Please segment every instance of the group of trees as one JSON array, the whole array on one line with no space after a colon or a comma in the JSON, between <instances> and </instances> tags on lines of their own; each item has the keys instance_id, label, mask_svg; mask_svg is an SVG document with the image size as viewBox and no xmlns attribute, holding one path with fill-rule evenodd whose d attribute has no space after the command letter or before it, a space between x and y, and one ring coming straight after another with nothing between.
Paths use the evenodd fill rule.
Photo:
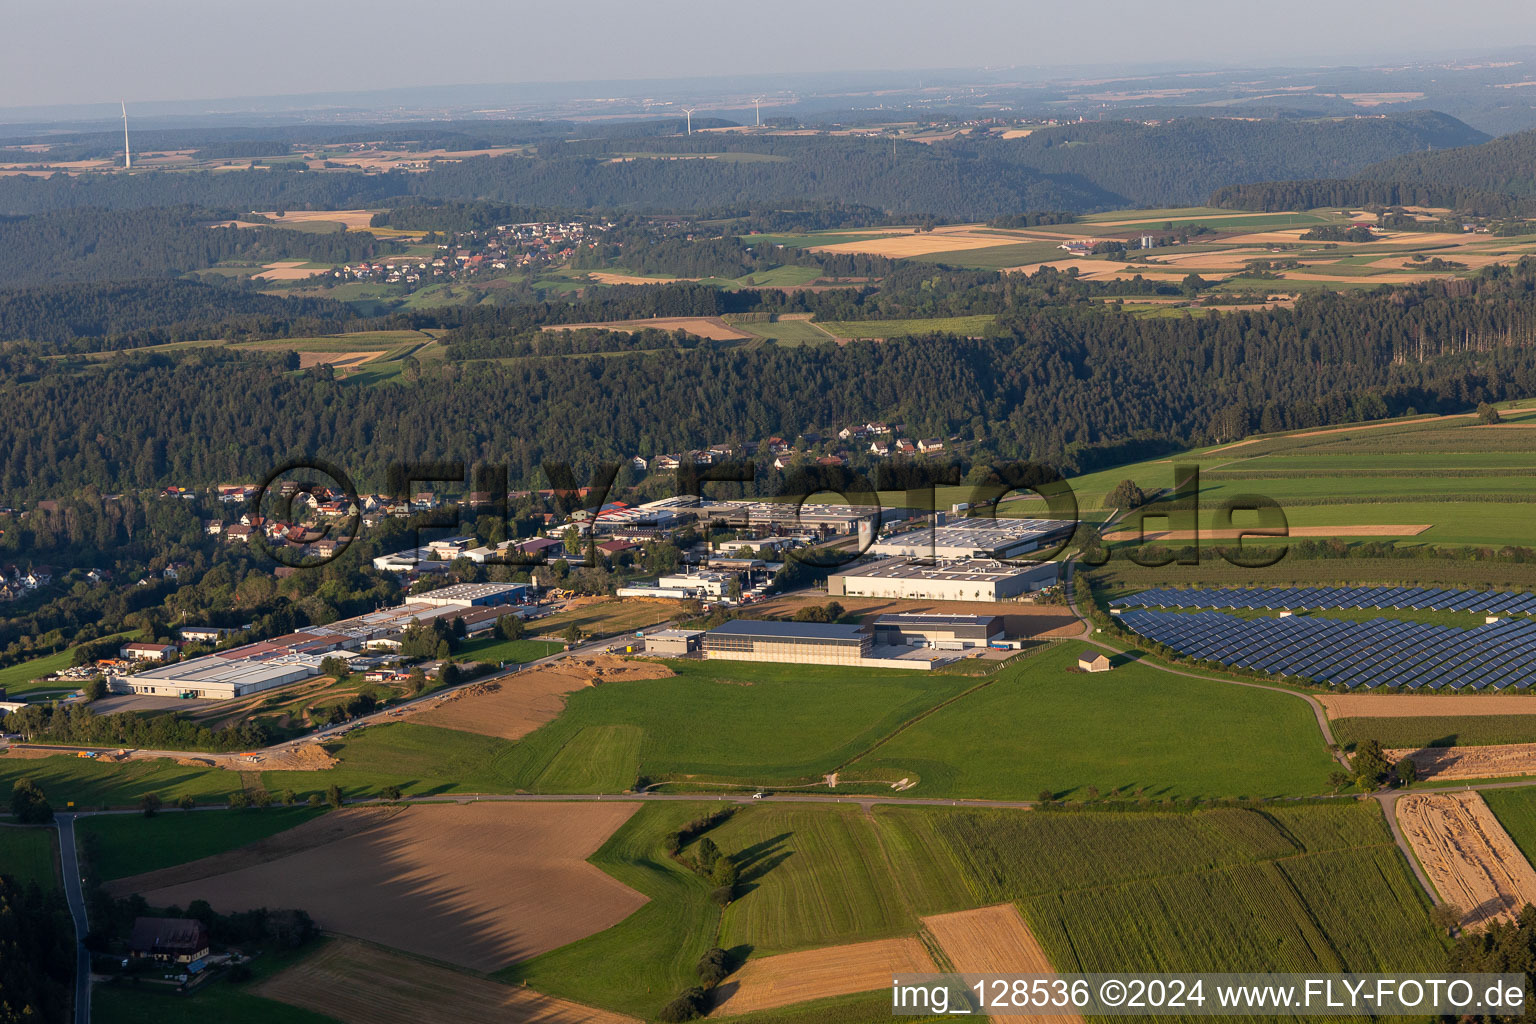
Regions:
<instances>
[{"instance_id":1,"label":"group of trees","mask_svg":"<svg viewBox=\"0 0 1536 1024\"><path fill-rule=\"evenodd\" d=\"M216 730L173 714L148 717L126 712L102 715L85 705L33 704L5 716L4 730L22 734L28 741L154 749L228 751L260 748L272 740L264 725L254 720Z\"/></svg>"},{"instance_id":2,"label":"group of trees","mask_svg":"<svg viewBox=\"0 0 1536 1024\"><path fill-rule=\"evenodd\" d=\"M0 866L0 1024L51 1024L66 1021L75 962L73 926L61 892L55 889L45 890L35 882L23 886Z\"/></svg>"}]
</instances>

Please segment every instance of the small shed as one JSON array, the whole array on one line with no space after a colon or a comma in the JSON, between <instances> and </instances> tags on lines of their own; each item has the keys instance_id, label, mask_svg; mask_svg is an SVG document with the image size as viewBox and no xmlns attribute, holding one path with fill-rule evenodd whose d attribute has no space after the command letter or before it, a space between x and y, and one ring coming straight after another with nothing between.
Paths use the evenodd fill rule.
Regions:
<instances>
[{"instance_id":1,"label":"small shed","mask_svg":"<svg viewBox=\"0 0 1536 1024\"><path fill-rule=\"evenodd\" d=\"M1111 661L1108 655L1101 651L1093 649L1084 649L1079 656L1077 664L1080 671L1089 672L1104 672L1111 670Z\"/></svg>"}]
</instances>

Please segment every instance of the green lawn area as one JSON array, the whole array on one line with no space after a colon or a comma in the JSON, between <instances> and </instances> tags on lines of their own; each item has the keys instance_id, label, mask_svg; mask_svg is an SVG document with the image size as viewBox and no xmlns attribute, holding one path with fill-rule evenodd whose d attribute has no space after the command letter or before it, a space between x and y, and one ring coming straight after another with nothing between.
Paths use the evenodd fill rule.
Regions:
<instances>
[{"instance_id":1,"label":"green lawn area","mask_svg":"<svg viewBox=\"0 0 1536 1024\"><path fill-rule=\"evenodd\" d=\"M0 688L12 696L23 694L40 689L77 689L79 685L68 682L43 682L44 677L70 667L72 663L73 647L62 651L28 660L0 669ZM99 639L131 639L137 631L126 631Z\"/></svg>"},{"instance_id":2,"label":"green lawn area","mask_svg":"<svg viewBox=\"0 0 1536 1024\"><path fill-rule=\"evenodd\" d=\"M557 636L573 623L587 636L606 636L634 632L675 618L681 612L681 605L658 601L628 601L616 599L586 605L553 614L530 623L528 627L531 632L545 636Z\"/></svg>"},{"instance_id":3,"label":"green lawn area","mask_svg":"<svg viewBox=\"0 0 1536 1024\"><path fill-rule=\"evenodd\" d=\"M59 885L58 869L56 865L56 831L48 826L26 827L0 825L0 874L11 875L22 887L35 882L42 888L53 888Z\"/></svg>"},{"instance_id":4,"label":"green lawn area","mask_svg":"<svg viewBox=\"0 0 1536 1024\"><path fill-rule=\"evenodd\" d=\"M342 1024L333 1017L256 995L253 990L261 980L313 953L321 943L316 942L297 952L265 953L251 961L252 979L239 983L216 979L189 994L180 994L168 986L115 982L93 986L91 1002L92 1020L97 1024L253 1024Z\"/></svg>"},{"instance_id":5,"label":"green lawn area","mask_svg":"<svg viewBox=\"0 0 1536 1024\"><path fill-rule=\"evenodd\" d=\"M772 339L781 345L794 346L806 344L821 344L833 341L832 336L810 321L804 320L781 320L774 322L743 322L727 316L726 321L741 329L764 339Z\"/></svg>"},{"instance_id":6,"label":"green lawn area","mask_svg":"<svg viewBox=\"0 0 1536 1024\"><path fill-rule=\"evenodd\" d=\"M896 338L932 334L954 334L966 336L980 336L990 332L996 321L995 314L938 318L870 321L837 321L822 323L821 327L836 337L856 339L883 338Z\"/></svg>"},{"instance_id":7,"label":"green lawn area","mask_svg":"<svg viewBox=\"0 0 1536 1024\"><path fill-rule=\"evenodd\" d=\"M246 845L298 825L322 814L323 810L304 807L273 807L257 809L184 812L165 809L152 818L140 814L88 816L77 819L76 829L86 855L100 880L108 881L195 860Z\"/></svg>"},{"instance_id":8,"label":"green lawn area","mask_svg":"<svg viewBox=\"0 0 1536 1024\"><path fill-rule=\"evenodd\" d=\"M1296 696L1224 683L1180 677L1142 664L1121 664L1108 673L1089 675L1073 671L1080 644L1065 642L998 673L988 686L936 712L854 762L845 770L848 778L892 782L905 778L921 780L912 795L1028 799L1047 789L1059 796L1082 797L1091 786L1102 792L1143 789L1151 797L1265 797L1322 793L1335 763L1328 755L1310 708Z\"/></svg>"},{"instance_id":9,"label":"green lawn area","mask_svg":"<svg viewBox=\"0 0 1536 1024\"><path fill-rule=\"evenodd\" d=\"M169 760L142 760L118 764L63 755L37 759L23 759L0 756L0 793L8 793L16 778L32 778L43 790L55 810L66 810L72 801L77 809L135 806L146 793L156 793L167 804L188 793L201 802L224 802L229 794L242 788L239 774L221 769L180 766Z\"/></svg>"},{"instance_id":10,"label":"green lawn area","mask_svg":"<svg viewBox=\"0 0 1536 1024\"><path fill-rule=\"evenodd\" d=\"M461 660L518 664L530 662L557 652L563 648L563 642L523 638L515 640L504 640L493 636L463 642L455 656Z\"/></svg>"},{"instance_id":11,"label":"green lawn area","mask_svg":"<svg viewBox=\"0 0 1536 1024\"><path fill-rule=\"evenodd\" d=\"M406 343L418 343L431 340L429 336L413 329L392 331L358 332L316 337L292 338L244 343L235 347L243 349L310 352L345 352L375 350L387 350Z\"/></svg>"}]
</instances>

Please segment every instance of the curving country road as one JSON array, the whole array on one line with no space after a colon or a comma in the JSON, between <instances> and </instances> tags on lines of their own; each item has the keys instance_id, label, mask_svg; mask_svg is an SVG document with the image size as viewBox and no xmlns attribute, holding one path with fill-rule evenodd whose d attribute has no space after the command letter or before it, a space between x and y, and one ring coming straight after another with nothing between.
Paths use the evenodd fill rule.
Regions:
<instances>
[{"instance_id":1,"label":"curving country road","mask_svg":"<svg viewBox=\"0 0 1536 1024\"><path fill-rule=\"evenodd\" d=\"M73 814L56 814L55 819L58 832L61 866L66 899L75 928L77 944L76 952L75 1011L75 1024L89 1024L91 1011L90 956L83 942L88 930L84 895L75 839Z\"/></svg>"}]
</instances>

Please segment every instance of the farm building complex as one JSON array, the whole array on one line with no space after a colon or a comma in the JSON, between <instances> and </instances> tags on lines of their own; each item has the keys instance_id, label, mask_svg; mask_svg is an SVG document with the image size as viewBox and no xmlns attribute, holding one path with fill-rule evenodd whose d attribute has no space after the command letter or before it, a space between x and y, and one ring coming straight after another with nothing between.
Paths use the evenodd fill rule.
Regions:
<instances>
[{"instance_id":1,"label":"farm building complex","mask_svg":"<svg viewBox=\"0 0 1536 1024\"><path fill-rule=\"evenodd\" d=\"M1058 583L1059 567L1054 561L1012 565L986 559L967 558L946 562L897 558L887 558L845 569L828 577L827 588L830 596L963 601L1003 601Z\"/></svg>"}]
</instances>

